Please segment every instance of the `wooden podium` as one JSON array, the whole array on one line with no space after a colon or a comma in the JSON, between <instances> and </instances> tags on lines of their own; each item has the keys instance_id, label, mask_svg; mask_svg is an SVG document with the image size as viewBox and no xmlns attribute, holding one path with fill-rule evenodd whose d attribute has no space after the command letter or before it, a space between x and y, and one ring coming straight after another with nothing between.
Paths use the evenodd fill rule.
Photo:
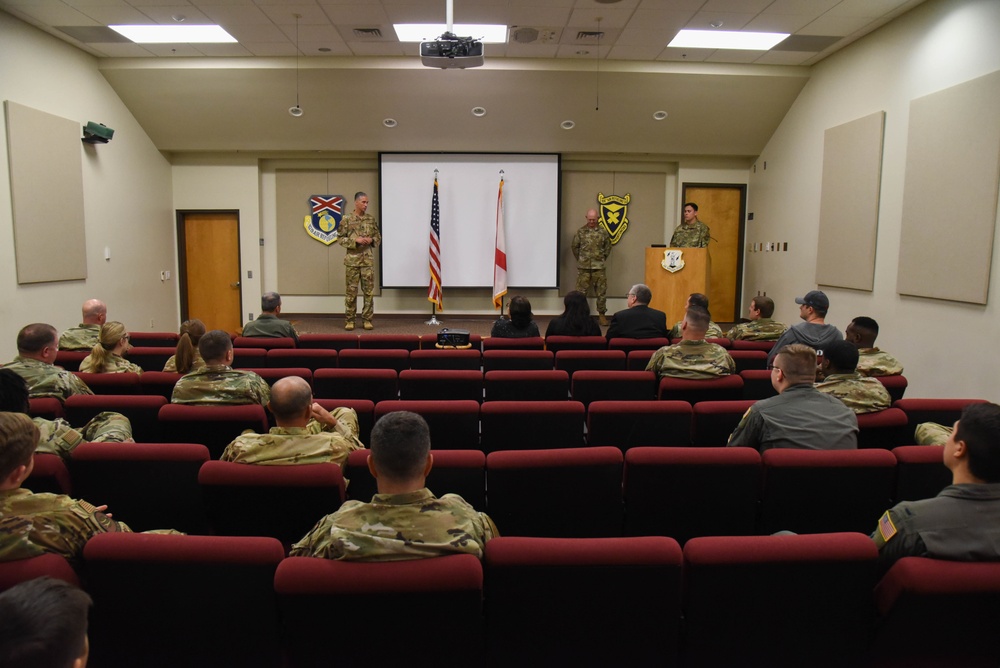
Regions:
<instances>
[{"instance_id":1,"label":"wooden podium","mask_svg":"<svg viewBox=\"0 0 1000 668\"><path fill-rule=\"evenodd\" d=\"M676 248L648 247L645 253L645 282L653 293L649 306L664 311L667 315L667 326L670 327L683 318L688 296L696 292L708 294L710 270L710 256L707 248ZM666 251L680 251L684 267L674 272L669 271L662 266Z\"/></svg>"}]
</instances>

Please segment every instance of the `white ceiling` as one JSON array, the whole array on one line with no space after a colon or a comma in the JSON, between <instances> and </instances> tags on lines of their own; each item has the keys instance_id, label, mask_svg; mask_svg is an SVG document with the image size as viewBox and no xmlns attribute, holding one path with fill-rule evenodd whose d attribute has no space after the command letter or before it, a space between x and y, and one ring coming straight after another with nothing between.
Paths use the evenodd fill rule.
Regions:
<instances>
[{"instance_id":1,"label":"white ceiling","mask_svg":"<svg viewBox=\"0 0 1000 668\"><path fill-rule=\"evenodd\" d=\"M163 151L483 150L485 133L494 149L500 135L506 151L573 151L754 156L759 152L808 79L810 66L924 1L907 0L454 0L455 23L502 23L511 27L508 44L486 44L486 67L444 71L420 67L416 45L397 42L393 22L445 22L445 0L0 0L1 9L99 58L98 67L158 147ZM174 23L178 15L190 24L218 23L239 41L235 44L136 45L120 39L105 26L120 23ZM709 29L721 20L721 29L791 32L789 39L767 52L666 48L667 44L681 28ZM286 111L296 100L296 66L303 117L293 119ZM358 36L357 30L375 28L381 37ZM469 112L476 105L488 109L480 119ZM653 121L657 109L669 112L666 121ZM572 119L577 126L568 132L559 125ZM383 118L396 119L396 128L385 128ZM600 39L578 35L600 30Z\"/></svg>"}]
</instances>

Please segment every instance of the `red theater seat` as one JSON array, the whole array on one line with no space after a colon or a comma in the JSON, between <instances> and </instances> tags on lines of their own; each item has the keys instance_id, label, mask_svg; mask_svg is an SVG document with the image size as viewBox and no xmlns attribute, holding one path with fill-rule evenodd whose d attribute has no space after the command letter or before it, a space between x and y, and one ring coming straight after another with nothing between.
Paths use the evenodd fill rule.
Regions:
<instances>
[{"instance_id":1,"label":"red theater seat","mask_svg":"<svg viewBox=\"0 0 1000 668\"><path fill-rule=\"evenodd\" d=\"M35 453L34 458L34 465L31 473L26 480L22 483L22 487L36 493L48 493L69 495L73 493L72 480L67 466L59 455L44 453Z\"/></svg>"},{"instance_id":2,"label":"red theater seat","mask_svg":"<svg viewBox=\"0 0 1000 668\"><path fill-rule=\"evenodd\" d=\"M702 401L726 401L743 399L743 381L740 376L735 374L714 379L698 380L665 377L661 378L658 385L658 399L663 400L682 400L687 401L693 405Z\"/></svg>"},{"instance_id":3,"label":"red theater seat","mask_svg":"<svg viewBox=\"0 0 1000 668\"><path fill-rule=\"evenodd\" d=\"M433 349L414 350L410 352L410 369L415 370L470 370L481 371L482 365L482 355L480 350L476 349Z\"/></svg>"},{"instance_id":4,"label":"red theater seat","mask_svg":"<svg viewBox=\"0 0 1000 668\"><path fill-rule=\"evenodd\" d=\"M616 446L624 452L636 446L686 446L691 444L692 410L690 403L677 401L635 400L629 401L610 400L590 402L587 415L588 432L587 437L589 446Z\"/></svg>"},{"instance_id":5,"label":"red theater seat","mask_svg":"<svg viewBox=\"0 0 1000 668\"><path fill-rule=\"evenodd\" d=\"M482 360L484 372L496 371L529 370L552 370L554 366L554 356L551 351L530 349L507 349L488 349L484 351Z\"/></svg>"},{"instance_id":6,"label":"red theater seat","mask_svg":"<svg viewBox=\"0 0 1000 668\"><path fill-rule=\"evenodd\" d=\"M893 498L896 503L935 497L945 487L951 484L952 478L951 471L944 465L943 458L944 446L923 445L909 445L893 448L892 453L896 459L896 480Z\"/></svg>"},{"instance_id":7,"label":"red theater seat","mask_svg":"<svg viewBox=\"0 0 1000 668\"><path fill-rule=\"evenodd\" d=\"M408 369L399 373L399 384L400 398L404 400L469 400L481 402L483 395L483 373L478 370L468 370Z\"/></svg>"},{"instance_id":8,"label":"red theater seat","mask_svg":"<svg viewBox=\"0 0 1000 668\"><path fill-rule=\"evenodd\" d=\"M432 448L442 450L463 450L479 448L479 421L480 403L474 400L415 400L381 401L375 407L375 422L388 413L398 411L409 411L421 415L429 425Z\"/></svg>"},{"instance_id":9,"label":"red theater seat","mask_svg":"<svg viewBox=\"0 0 1000 668\"><path fill-rule=\"evenodd\" d=\"M67 398L65 403L66 419L71 425L81 428L103 411L117 412L128 418L131 424L134 440L140 442L155 442L160 440L160 429L158 418L160 408L168 403L167 399L158 394L152 395L142 394L138 395L73 395Z\"/></svg>"},{"instance_id":10,"label":"red theater seat","mask_svg":"<svg viewBox=\"0 0 1000 668\"><path fill-rule=\"evenodd\" d=\"M582 446L586 413L583 404L575 401L563 400L559 401L496 401L483 403L480 412L482 450L488 453L499 450L528 449L574 448Z\"/></svg>"},{"instance_id":11,"label":"red theater seat","mask_svg":"<svg viewBox=\"0 0 1000 668\"><path fill-rule=\"evenodd\" d=\"M286 349L295 348L295 340L290 337L266 337L262 336L252 337L236 336L233 341L234 348L263 348L267 350L274 349Z\"/></svg>"},{"instance_id":12,"label":"red theater seat","mask_svg":"<svg viewBox=\"0 0 1000 668\"><path fill-rule=\"evenodd\" d=\"M607 340L602 336L569 336L554 335L545 338L545 343L546 349L551 351L557 355L560 351L579 350L607 350Z\"/></svg>"},{"instance_id":13,"label":"red theater seat","mask_svg":"<svg viewBox=\"0 0 1000 668\"><path fill-rule=\"evenodd\" d=\"M398 373L393 369L317 369L313 375L313 392L315 397L330 399L366 399L375 403L398 398Z\"/></svg>"},{"instance_id":14,"label":"red theater seat","mask_svg":"<svg viewBox=\"0 0 1000 668\"><path fill-rule=\"evenodd\" d=\"M252 430L259 433L266 433L269 428L264 408L258 404L236 405L198 405L168 404L161 407L158 417L162 430L163 440L170 442L196 442L207 446L213 459L218 459L227 445L245 430Z\"/></svg>"},{"instance_id":15,"label":"red theater seat","mask_svg":"<svg viewBox=\"0 0 1000 668\"><path fill-rule=\"evenodd\" d=\"M499 371L487 371L484 375L484 394L486 402L497 401L563 401L569 398L569 376L566 371L549 370L525 371Z\"/></svg>"},{"instance_id":16,"label":"red theater seat","mask_svg":"<svg viewBox=\"0 0 1000 668\"><path fill-rule=\"evenodd\" d=\"M32 580L36 578L46 576L62 580L75 586L80 584L78 576L65 558L54 553L46 553L35 557L12 561L0 562L0 593L18 584Z\"/></svg>"}]
</instances>

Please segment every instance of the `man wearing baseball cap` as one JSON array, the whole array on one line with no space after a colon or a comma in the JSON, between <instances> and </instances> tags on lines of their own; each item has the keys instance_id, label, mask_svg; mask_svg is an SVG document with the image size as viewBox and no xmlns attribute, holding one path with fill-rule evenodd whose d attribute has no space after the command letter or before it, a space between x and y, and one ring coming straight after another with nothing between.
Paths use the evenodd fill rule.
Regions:
<instances>
[{"instance_id":1,"label":"man wearing baseball cap","mask_svg":"<svg viewBox=\"0 0 1000 668\"><path fill-rule=\"evenodd\" d=\"M831 342L843 340L843 334L834 326L825 323L825 317L829 309L829 299L822 291L814 290L808 292L805 296L796 298L795 302L800 305L799 317L804 321L789 328L779 339L773 347L768 356L767 363L771 364L778 350L787 345L798 343L804 344L811 347L817 351L817 355L822 355L824 347Z\"/></svg>"}]
</instances>

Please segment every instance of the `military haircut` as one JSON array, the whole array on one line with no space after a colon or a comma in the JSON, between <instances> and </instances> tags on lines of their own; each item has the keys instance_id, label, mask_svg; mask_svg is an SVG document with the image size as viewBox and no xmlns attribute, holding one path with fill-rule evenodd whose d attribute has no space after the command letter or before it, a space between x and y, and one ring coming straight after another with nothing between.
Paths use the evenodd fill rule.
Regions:
<instances>
[{"instance_id":1,"label":"military haircut","mask_svg":"<svg viewBox=\"0 0 1000 668\"><path fill-rule=\"evenodd\" d=\"M0 411L20 413L28 413L30 407L28 386L23 377L9 369L0 369Z\"/></svg>"},{"instance_id":2,"label":"military haircut","mask_svg":"<svg viewBox=\"0 0 1000 668\"><path fill-rule=\"evenodd\" d=\"M367 197L366 193L362 191L359 191L355 193L354 200L356 201L363 197Z\"/></svg>"},{"instance_id":3,"label":"military haircut","mask_svg":"<svg viewBox=\"0 0 1000 668\"><path fill-rule=\"evenodd\" d=\"M521 296L514 296L509 303L509 312L512 323L517 327L522 328L526 327L531 322L533 315L529 300Z\"/></svg>"},{"instance_id":4,"label":"military haircut","mask_svg":"<svg viewBox=\"0 0 1000 668\"><path fill-rule=\"evenodd\" d=\"M688 300L688 304L692 306L699 306L707 310L708 310L709 306L709 301L707 296L701 293L690 293Z\"/></svg>"},{"instance_id":5,"label":"military haircut","mask_svg":"<svg viewBox=\"0 0 1000 668\"><path fill-rule=\"evenodd\" d=\"M0 412L0 480L5 479L18 467L29 463L39 441L39 430L28 415L23 413L5 412Z\"/></svg>"},{"instance_id":6,"label":"military haircut","mask_svg":"<svg viewBox=\"0 0 1000 668\"><path fill-rule=\"evenodd\" d=\"M372 430L370 448L375 467L379 474L393 480L408 480L422 475L431 446L429 428L423 417L415 413L406 411L395 411L382 416L375 424Z\"/></svg>"},{"instance_id":7,"label":"military haircut","mask_svg":"<svg viewBox=\"0 0 1000 668\"><path fill-rule=\"evenodd\" d=\"M769 318L773 315L775 306L772 298L764 296L757 296L752 299L752 304L754 305L755 309L759 311L762 318Z\"/></svg>"},{"instance_id":8,"label":"military haircut","mask_svg":"<svg viewBox=\"0 0 1000 668\"><path fill-rule=\"evenodd\" d=\"M199 341L198 345L199 351L206 364L216 364L224 362L227 353L233 347L231 338L228 333L222 330L213 330L204 334Z\"/></svg>"},{"instance_id":9,"label":"military haircut","mask_svg":"<svg viewBox=\"0 0 1000 668\"><path fill-rule=\"evenodd\" d=\"M878 324L873 318L865 316L859 316L850 321L854 329L861 335L864 340L874 342L878 336L879 330Z\"/></svg>"},{"instance_id":10,"label":"military haircut","mask_svg":"<svg viewBox=\"0 0 1000 668\"><path fill-rule=\"evenodd\" d=\"M34 323L25 326L19 331L16 344L19 353L40 353L42 349L48 346L54 346L58 340L57 330L51 325L44 323Z\"/></svg>"},{"instance_id":11,"label":"military haircut","mask_svg":"<svg viewBox=\"0 0 1000 668\"><path fill-rule=\"evenodd\" d=\"M709 312L704 308L698 305L692 305L685 310L685 320L690 328L703 333L707 330L710 320Z\"/></svg>"},{"instance_id":12,"label":"military haircut","mask_svg":"<svg viewBox=\"0 0 1000 668\"><path fill-rule=\"evenodd\" d=\"M697 204L693 202L686 202L683 206L682 208L685 208L689 206L696 212L700 209L699 208Z\"/></svg>"},{"instance_id":13,"label":"military haircut","mask_svg":"<svg viewBox=\"0 0 1000 668\"><path fill-rule=\"evenodd\" d=\"M297 376L288 376L275 382L271 389L269 407L274 416L283 420L299 417L311 404L313 396L308 382Z\"/></svg>"},{"instance_id":14,"label":"military haircut","mask_svg":"<svg viewBox=\"0 0 1000 668\"><path fill-rule=\"evenodd\" d=\"M964 441L969 451L968 461L970 473L988 483L1000 483L1000 406L992 403L970 404L963 409L954 437L956 441Z\"/></svg>"},{"instance_id":15,"label":"military haircut","mask_svg":"<svg viewBox=\"0 0 1000 668\"><path fill-rule=\"evenodd\" d=\"M281 297L279 293L271 291L263 293L261 300L261 309L265 312L274 312L281 304Z\"/></svg>"},{"instance_id":16,"label":"military haircut","mask_svg":"<svg viewBox=\"0 0 1000 668\"><path fill-rule=\"evenodd\" d=\"M66 668L85 653L89 609L93 601L86 592L62 580L44 576L18 584L0 595L0 664L6 668Z\"/></svg>"},{"instance_id":17,"label":"military haircut","mask_svg":"<svg viewBox=\"0 0 1000 668\"><path fill-rule=\"evenodd\" d=\"M650 288L644 284L637 284L632 287L631 291L635 296L637 303L645 305L651 301L652 294Z\"/></svg>"},{"instance_id":18,"label":"military haircut","mask_svg":"<svg viewBox=\"0 0 1000 668\"><path fill-rule=\"evenodd\" d=\"M846 341L840 340L828 344L824 348L824 359L828 360L835 369L843 373L853 373L856 369L859 358L858 348Z\"/></svg>"},{"instance_id":19,"label":"military haircut","mask_svg":"<svg viewBox=\"0 0 1000 668\"><path fill-rule=\"evenodd\" d=\"M778 367L792 384L808 382L814 382L816 375L816 350L804 344L791 344L783 347L778 351L774 359L774 366Z\"/></svg>"}]
</instances>

